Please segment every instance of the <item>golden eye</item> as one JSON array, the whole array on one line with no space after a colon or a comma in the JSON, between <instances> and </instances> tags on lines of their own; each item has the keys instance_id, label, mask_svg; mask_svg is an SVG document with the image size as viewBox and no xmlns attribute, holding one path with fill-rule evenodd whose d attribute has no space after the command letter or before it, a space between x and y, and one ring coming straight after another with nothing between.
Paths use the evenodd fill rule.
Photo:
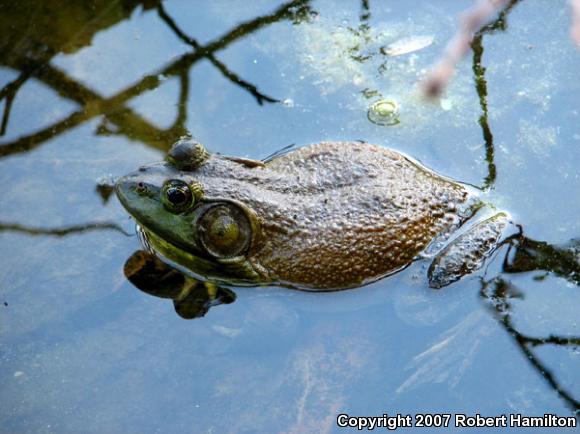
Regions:
<instances>
[{"instance_id":1,"label":"golden eye","mask_svg":"<svg viewBox=\"0 0 580 434\"><path fill-rule=\"evenodd\" d=\"M171 180L166 183L163 188L162 197L165 208L169 211L175 213L182 212L188 209L193 205L194 199L191 190L187 184L180 180Z\"/></svg>"},{"instance_id":2,"label":"golden eye","mask_svg":"<svg viewBox=\"0 0 580 434\"><path fill-rule=\"evenodd\" d=\"M249 247L252 236L252 229L251 224L247 216L238 206L228 203L221 203L213 206L206 211L198 220L198 230L200 242L208 254L220 259L237 256L244 254Z\"/></svg>"}]
</instances>

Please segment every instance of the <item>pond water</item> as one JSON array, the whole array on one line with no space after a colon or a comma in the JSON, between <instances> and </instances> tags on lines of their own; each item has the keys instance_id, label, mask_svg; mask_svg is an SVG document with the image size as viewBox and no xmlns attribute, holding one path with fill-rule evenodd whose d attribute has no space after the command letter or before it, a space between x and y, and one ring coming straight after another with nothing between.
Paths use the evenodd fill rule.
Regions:
<instances>
[{"instance_id":1,"label":"pond water","mask_svg":"<svg viewBox=\"0 0 580 434\"><path fill-rule=\"evenodd\" d=\"M21 433L341 432L335 421L340 413L358 416L434 413L497 416L504 414L578 416L580 394L580 193L580 53L569 41L570 14L565 0L512 0L509 12L477 38L478 51L467 54L440 103L427 103L417 95L416 83L439 57L455 28L456 16L473 3L467 0L398 2L306 0L290 2L221 0L209 2L114 0L47 2L27 0L20 2L0 1L0 112L0 180L5 187L0 194L0 432ZM160 161L175 139L190 133L214 152L260 159L290 144L299 146L324 140L363 140L401 150L447 176L476 185L491 184L490 199L522 225L527 239L511 249L503 248L477 273L437 292L426 286L427 261L417 261L402 272L362 288L334 293L307 293L276 287L230 288L228 303L214 306L202 318L183 320L171 299L152 296L134 287L123 274L124 263L140 246L133 223L110 190L111 181L147 162ZM383 97L398 101L397 125L370 123L366 109ZM381 48L406 38L422 42L420 49L393 57ZM441 432L443 428L424 428L422 432Z\"/></svg>"}]
</instances>

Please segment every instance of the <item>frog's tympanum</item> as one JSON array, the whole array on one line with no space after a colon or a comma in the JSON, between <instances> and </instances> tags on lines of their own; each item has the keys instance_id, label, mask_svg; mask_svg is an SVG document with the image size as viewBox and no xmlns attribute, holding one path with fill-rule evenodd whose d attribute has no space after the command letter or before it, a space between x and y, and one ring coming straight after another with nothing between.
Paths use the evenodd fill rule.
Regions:
<instances>
[{"instance_id":1,"label":"frog's tympanum","mask_svg":"<svg viewBox=\"0 0 580 434\"><path fill-rule=\"evenodd\" d=\"M185 138L173 145L165 162L144 166L119 180L115 188L120 201L137 222L145 245L163 260L194 276L218 283L238 285L260 285L273 284L309 290L336 290L360 286L401 270L421 255L434 257L428 272L430 287L442 287L479 268L496 246L508 221L507 215L501 212L479 221L471 223L484 206L472 188L439 175L400 153L380 146L357 142L324 142L304 147L264 161L259 161L208 153L202 145Z\"/></svg>"}]
</instances>

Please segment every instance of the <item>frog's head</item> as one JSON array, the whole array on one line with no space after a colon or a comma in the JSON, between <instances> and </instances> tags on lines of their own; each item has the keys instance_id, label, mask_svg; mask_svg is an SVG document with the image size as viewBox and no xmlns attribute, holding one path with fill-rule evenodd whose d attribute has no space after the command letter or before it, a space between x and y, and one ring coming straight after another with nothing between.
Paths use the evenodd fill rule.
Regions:
<instances>
[{"instance_id":1,"label":"frog's head","mask_svg":"<svg viewBox=\"0 0 580 434\"><path fill-rule=\"evenodd\" d=\"M266 278L256 270L250 259L251 252L257 248L260 232L260 226L255 211L236 195L235 183L228 187L223 184L236 179L235 175L222 177L240 165L225 157L209 154L202 145L191 140L181 140L172 147L165 162L144 166L120 179L116 185L116 193L122 204L138 223L143 231L147 242L153 250L173 262L206 277L229 283L260 283Z\"/></svg>"}]
</instances>

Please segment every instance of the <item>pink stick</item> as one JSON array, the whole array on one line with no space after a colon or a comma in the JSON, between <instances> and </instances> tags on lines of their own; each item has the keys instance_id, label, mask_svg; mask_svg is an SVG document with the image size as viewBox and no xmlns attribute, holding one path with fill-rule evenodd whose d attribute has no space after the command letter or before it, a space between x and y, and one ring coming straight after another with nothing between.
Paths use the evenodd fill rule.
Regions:
<instances>
[{"instance_id":1,"label":"pink stick","mask_svg":"<svg viewBox=\"0 0 580 434\"><path fill-rule=\"evenodd\" d=\"M570 0L571 13L572 17L572 23L570 33L572 39L575 45L580 49L580 0Z\"/></svg>"},{"instance_id":2,"label":"pink stick","mask_svg":"<svg viewBox=\"0 0 580 434\"><path fill-rule=\"evenodd\" d=\"M474 35L497 10L505 6L509 0L479 0L473 7L464 13L460 19L459 28L454 36L447 45L442 57L426 76L420 83L420 87L424 95L431 97L437 97L441 95L455 71L457 64L466 54L469 51ZM580 4L580 0L570 0L578 6Z\"/></svg>"}]
</instances>

